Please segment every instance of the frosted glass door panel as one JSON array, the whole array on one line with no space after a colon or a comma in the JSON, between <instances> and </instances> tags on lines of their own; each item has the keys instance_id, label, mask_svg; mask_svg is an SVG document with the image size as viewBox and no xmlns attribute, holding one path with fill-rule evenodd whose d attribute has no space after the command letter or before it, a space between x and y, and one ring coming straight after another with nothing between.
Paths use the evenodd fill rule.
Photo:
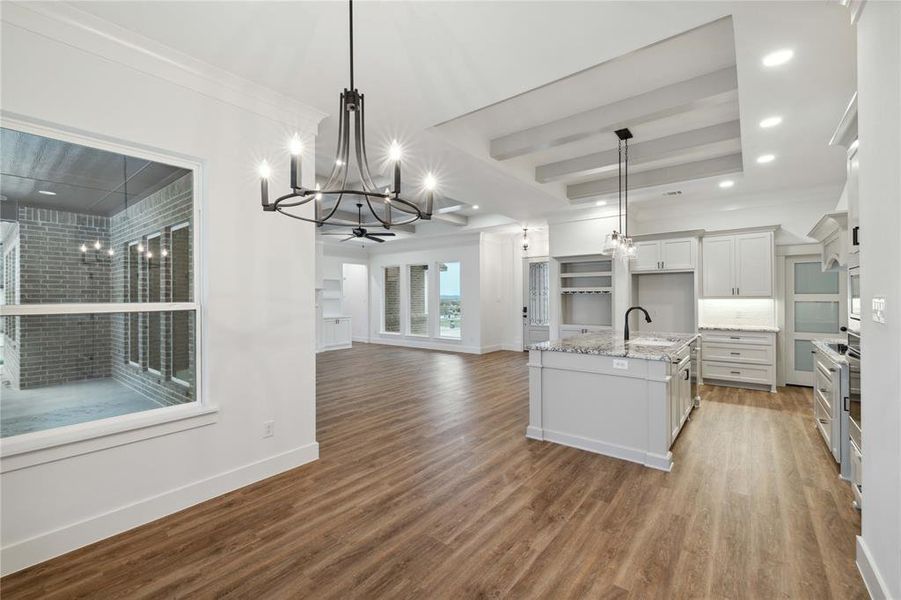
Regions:
<instances>
[{"instance_id":1,"label":"frosted glass door panel","mask_svg":"<svg viewBox=\"0 0 901 600\"><path fill-rule=\"evenodd\" d=\"M795 263L794 274L794 294L835 294L839 293L839 276L838 272L822 272L820 263L816 262Z\"/></svg>"},{"instance_id":2,"label":"frosted glass door panel","mask_svg":"<svg viewBox=\"0 0 901 600\"><path fill-rule=\"evenodd\" d=\"M795 332L814 333L839 333L839 303L827 301L795 301L794 306Z\"/></svg>"}]
</instances>

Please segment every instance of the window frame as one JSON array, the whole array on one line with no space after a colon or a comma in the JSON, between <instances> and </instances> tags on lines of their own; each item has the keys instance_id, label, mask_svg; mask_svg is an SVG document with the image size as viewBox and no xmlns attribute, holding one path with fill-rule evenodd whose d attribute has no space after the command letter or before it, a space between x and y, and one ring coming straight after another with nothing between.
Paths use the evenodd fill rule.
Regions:
<instances>
[{"instance_id":1,"label":"window frame","mask_svg":"<svg viewBox=\"0 0 901 600\"><path fill-rule=\"evenodd\" d=\"M403 284L403 265L395 264L383 266L381 270L381 302L380 335L393 336L403 336L404 329L403 324L404 285ZM386 300L387 270L393 268L398 268L398 285L399 289L398 306L398 331L388 331L386 328Z\"/></svg>"},{"instance_id":2,"label":"window frame","mask_svg":"<svg viewBox=\"0 0 901 600\"><path fill-rule=\"evenodd\" d=\"M173 276L174 272L175 262L173 258L175 255L172 241L174 232L186 228L190 228L191 222L182 222L168 227L169 237L169 255L170 259L168 264L170 287L170 300L171 298L172 288L174 280ZM169 380L174 383L189 388L191 383L178 378L174 375L176 371L175 368L173 347L174 341L170 335L169 345L170 343L170 350L169 354L171 362L169 370L171 374ZM195 336L197 327L195 323ZM192 256L194 251L192 247ZM173 329L173 337L174 335L174 327Z\"/></svg>"},{"instance_id":3,"label":"window frame","mask_svg":"<svg viewBox=\"0 0 901 600\"><path fill-rule=\"evenodd\" d=\"M446 260L436 261L435 265L436 277L436 299L437 307L436 311L437 329L437 335L434 337L443 341L462 342L463 338L463 322L462 313L464 292L463 277L463 261L458 258L453 260ZM441 315L440 309L441 289L440 278L441 274L440 265L454 263L459 264L459 274L460 306L461 310L459 336L453 337L442 335L440 323Z\"/></svg>"},{"instance_id":4,"label":"window frame","mask_svg":"<svg viewBox=\"0 0 901 600\"><path fill-rule=\"evenodd\" d=\"M194 313L194 336L195 394L192 402L17 435L0 439L0 472L6 472L137 441L211 424L217 421L218 408L206 395L204 355L206 340L203 269L203 208L207 202L204 180L204 163L202 159L101 136L46 122L2 113L0 120L2 127L137 158L163 163L189 170L192 175L192 237L193 294L191 302L154 302L59 303L2 305L0 316L20 317L46 315L131 313L190 311Z\"/></svg>"},{"instance_id":5,"label":"window frame","mask_svg":"<svg viewBox=\"0 0 901 600\"><path fill-rule=\"evenodd\" d=\"M147 266L146 295L149 300L152 292L150 292L151 288L152 268L150 262L155 258L160 262L159 278L158 285L162 297L162 251L163 245L162 232L156 232L144 236L145 250L150 253L150 248L151 240L158 240L160 248L159 256L148 258L144 255L145 260L144 262ZM161 351L158 347L160 369L153 369L150 364L151 350L152 331L150 315L148 313L145 317L147 320L147 327L148 335L144 345L147 358L147 372L151 373L158 376L162 376L163 366L163 356ZM162 329L162 320L158 324L159 328ZM160 347L162 343L161 334L160 336Z\"/></svg>"},{"instance_id":6,"label":"window frame","mask_svg":"<svg viewBox=\"0 0 901 600\"><path fill-rule=\"evenodd\" d=\"M406 280L407 278L406 295L407 312L406 319L406 335L410 337L419 338L431 338L432 329L431 306L431 290L432 286L430 283L431 272L433 268L427 261L420 263L410 263L406 265ZM412 295L413 291L412 282L412 269L415 267L426 267L426 274L424 279L425 285L425 296L424 301L426 313L426 333L422 334L413 333L412 317L413 319L412 300Z\"/></svg>"}]
</instances>

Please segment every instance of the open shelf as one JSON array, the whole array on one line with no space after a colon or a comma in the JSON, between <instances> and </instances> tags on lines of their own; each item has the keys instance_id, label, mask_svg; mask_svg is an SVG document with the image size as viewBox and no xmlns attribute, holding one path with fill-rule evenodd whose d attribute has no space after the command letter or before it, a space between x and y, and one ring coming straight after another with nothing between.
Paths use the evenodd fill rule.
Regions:
<instances>
[{"instance_id":1,"label":"open shelf","mask_svg":"<svg viewBox=\"0 0 901 600\"><path fill-rule=\"evenodd\" d=\"M561 293L566 294L607 294L612 292L612 287L561 287Z\"/></svg>"},{"instance_id":2,"label":"open shelf","mask_svg":"<svg viewBox=\"0 0 901 600\"><path fill-rule=\"evenodd\" d=\"M563 278L588 277L612 277L612 271L596 271L574 272L561 273L559 277Z\"/></svg>"}]
</instances>

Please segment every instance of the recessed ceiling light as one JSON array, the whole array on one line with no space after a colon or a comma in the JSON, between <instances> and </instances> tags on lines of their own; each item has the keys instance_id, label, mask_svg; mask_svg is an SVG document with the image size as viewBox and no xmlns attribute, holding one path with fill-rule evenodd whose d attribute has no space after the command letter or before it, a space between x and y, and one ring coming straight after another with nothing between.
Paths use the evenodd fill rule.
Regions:
<instances>
[{"instance_id":1,"label":"recessed ceiling light","mask_svg":"<svg viewBox=\"0 0 901 600\"><path fill-rule=\"evenodd\" d=\"M771 154L763 154L757 158L757 163L762 164L770 163L771 162L775 159L775 155Z\"/></svg>"},{"instance_id":2,"label":"recessed ceiling light","mask_svg":"<svg viewBox=\"0 0 901 600\"><path fill-rule=\"evenodd\" d=\"M474 205L472 206L473 210L477 210L479 209L479 205Z\"/></svg>"},{"instance_id":3,"label":"recessed ceiling light","mask_svg":"<svg viewBox=\"0 0 901 600\"><path fill-rule=\"evenodd\" d=\"M719 187L724 189L733 187L735 183L733 180L724 180L719 183Z\"/></svg>"},{"instance_id":4,"label":"recessed ceiling light","mask_svg":"<svg viewBox=\"0 0 901 600\"><path fill-rule=\"evenodd\" d=\"M595 205L601 207L599 206L604 206L608 203L606 201L600 200L595 202Z\"/></svg>"},{"instance_id":5,"label":"recessed ceiling light","mask_svg":"<svg viewBox=\"0 0 901 600\"><path fill-rule=\"evenodd\" d=\"M774 127L782 123L782 116L772 116L762 119L758 125L762 128L769 128Z\"/></svg>"},{"instance_id":6,"label":"recessed ceiling light","mask_svg":"<svg viewBox=\"0 0 901 600\"><path fill-rule=\"evenodd\" d=\"M45 190L38 190L38 193L43 195L54 196L56 195L56 192Z\"/></svg>"},{"instance_id":7,"label":"recessed ceiling light","mask_svg":"<svg viewBox=\"0 0 901 600\"><path fill-rule=\"evenodd\" d=\"M764 56L762 62L765 67L773 67L783 65L792 59L794 52L790 49L780 49Z\"/></svg>"}]
</instances>

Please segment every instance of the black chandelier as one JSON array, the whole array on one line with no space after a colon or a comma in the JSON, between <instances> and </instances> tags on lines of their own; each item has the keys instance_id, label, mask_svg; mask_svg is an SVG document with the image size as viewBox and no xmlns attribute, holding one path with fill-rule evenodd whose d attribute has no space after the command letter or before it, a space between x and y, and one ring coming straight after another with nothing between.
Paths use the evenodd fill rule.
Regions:
<instances>
[{"instance_id":1,"label":"black chandelier","mask_svg":"<svg viewBox=\"0 0 901 600\"><path fill-rule=\"evenodd\" d=\"M350 86L340 94L339 109L338 147L332 171L324 185L311 190L303 187L301 181L301 156L303 148L300 139L295 136L290 143L290 182L291 192L269 202L268 181L271 171L267 163L260 164L262 208L267 212L275 212L320 226L327 225L346 226L365 231L365 227L393 227L431 219L436 181L430 172L423 181L425 196L422 204L401 197L401 149L395 140L389 151L389 160L393 162L393 188L379 189L373 181L368 162L365 137L364 96L354 86L353 19L353 1L349 0L349 34ZM356 220L335 218L344 196L352 196L358 210ZM314 200L314 214L312 218L295 213L289 210L306 204ZM351 157L354 161L360 187L348 186L348 177L351 173ZM323 207L323 198L336 198L334 205L328 208ZM363 206L367 209L366 220L363 219Z\"/></svg>"}]
</instances>

